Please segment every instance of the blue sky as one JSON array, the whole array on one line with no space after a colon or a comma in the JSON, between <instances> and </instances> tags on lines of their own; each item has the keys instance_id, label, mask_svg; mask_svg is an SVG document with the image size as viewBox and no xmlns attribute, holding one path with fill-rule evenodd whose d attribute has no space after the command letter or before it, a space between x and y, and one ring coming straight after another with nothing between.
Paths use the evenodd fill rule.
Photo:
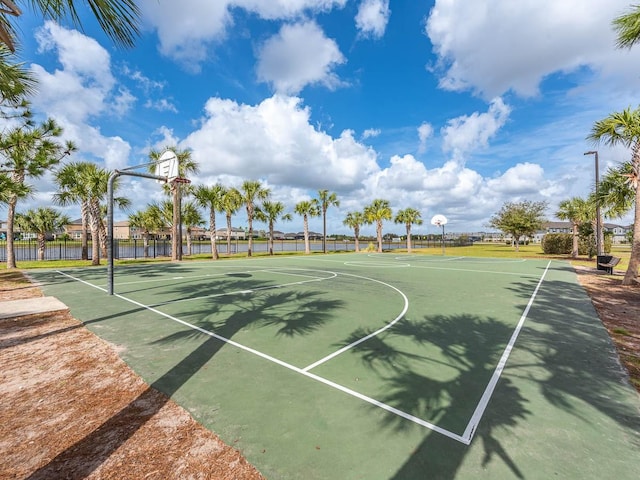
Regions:
<instances>
[{"instance_id":1,"label":"blue sky","mask_svg":"<svg viewBox=\"0 0 640 480\"><path fill-rule=\"evenodd\" d=\"M348 211L360 210L375 198L389 199L394 212L409 206L421 211L424 225L413 227L414 233L439 233L429 220L439 213L449 218L448 231L467 232L487 230L487 221L506 201L541 200L549 202L549 220L561 199L587 195L594 181L594 159L582 153L596 148L585 140L594 122L617 110L638 105L640 89L640 49L616 50L611 20L629 8L629 0L524 0L425 1L375 0L185 0L141 0L143 32L134 49L117 49L86 15L82 32L67 24L46 23L27 12L16 21L22 34L18 58L30 66L40 85L32 105L38 115L55 117L79 148L72 161L93 161L112 170L145 163L150 148L159 149L171 144L191 151L201 170L193 182L238 186L246 179L259 179L291 213L296 202L316 196L320 188L336 192L342 205L328 209L328 233L348 233L342 222ZM152 181L126 178L121 191L133 201L133 210L143 209L149 201L162 199L161 189ZM18 210L50 204L54 187L49 174L34 184L39 191L32 199L20 203ZM628 151L599 146L601 172L630 157ZM294 215L294 221L275 226L282 231L302 231L302 219ZM388 222L384 231L402 233L404 227ZM322 232L322 219L312 219L310 229ZM233 226L245 226L246 218L238 213ZM78 208L70 207L64 213L77 218ZM374 227L364 227L362 234L373 234ZM629 224L631 216L613 222Z\"/></svg>"}]
</instances>

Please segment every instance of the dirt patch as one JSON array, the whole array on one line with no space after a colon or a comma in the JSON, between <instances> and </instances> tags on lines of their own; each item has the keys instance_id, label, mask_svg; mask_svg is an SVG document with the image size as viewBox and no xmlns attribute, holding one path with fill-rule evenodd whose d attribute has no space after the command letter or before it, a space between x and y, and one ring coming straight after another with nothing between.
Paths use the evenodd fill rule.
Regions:
<instances>
[{"instance_id":1,"label":"dirt patch","mask_svg":"<svg viewBox=\"0 0 640 480\"><path fill-rule=\"evenodd\" d=\"M216 436L193 420L188 413L165 396L146 385L118 356L114 348L93 334L65 311L0 321L0 451L3 457L0 463L0 479L42 479L61 478L118 479L123 477L141 479L264 479L243 457L240 452L226 445ZM609 331L634 385L640 391L640 286L623 287L619 276L598 275L591 269L578 269L578 278L589 294L601 319ZM0 273L0 301L42 296L41 290L31 285L19 272Z\"/></svg>"},{"instance_id":2,"label":"dirt patch","mask_svg":"<svg viewBox=\"0 0 640 480\"><path fill-rule=\"evenodd\" d=\"M147 385L120 359L113 347L90 332L66 311L0 320L0 450L2 457L0 464L0 479L46 479L61 478L118 479L122 478L151 479L263 479L260 473L243 458L240 452L224 444L217 436L194 421L188 413L165 396ZM18 272L0 275L0 300L7 300L42 296L40 290L31 286Z\"/></svg>"}]
</instances>

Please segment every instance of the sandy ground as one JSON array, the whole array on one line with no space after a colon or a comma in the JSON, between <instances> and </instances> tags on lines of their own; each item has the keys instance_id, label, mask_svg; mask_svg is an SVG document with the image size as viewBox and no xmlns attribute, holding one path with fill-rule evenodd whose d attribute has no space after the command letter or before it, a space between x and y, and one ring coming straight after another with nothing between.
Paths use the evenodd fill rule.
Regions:
<instances>
[{"instance_id":1,"label":"sandy ground","mask_svg":"<svg viewBox=\"0 0 640 480\"><path fill-rule=\"evenodd\" d=\"M0 453L0 479L173 479L263 479L260 473L243 458L240 452L222 443L217 436L194 421L188 413L165 396L146 385L118 356L112 346L95 336L64 311L0 320ZM29 285L17 271L0 275L0 301L41 296L40 290Z\"/></svg>"},{"instance_id":2,"label":"sandy ground","mask_svg":"<svg viewBox=\"0 0 640 480\"><path fill-rule=\"evenodd\" d=\"M186 411L144 383L118 356L112 346L92 334L65 311L0 320L0 451L0 479L122 479L260 479L264 478L236 450L222 443L218 437L194 421ZM609 331L636 388L640 390L640 285L621 287L621 276L598 275L591 269L579 269L579 280L588 292L601 319ZM31 285L19 272L0 272L0 301L42 296L41 290Z\"/></svg>"}]
</instances>

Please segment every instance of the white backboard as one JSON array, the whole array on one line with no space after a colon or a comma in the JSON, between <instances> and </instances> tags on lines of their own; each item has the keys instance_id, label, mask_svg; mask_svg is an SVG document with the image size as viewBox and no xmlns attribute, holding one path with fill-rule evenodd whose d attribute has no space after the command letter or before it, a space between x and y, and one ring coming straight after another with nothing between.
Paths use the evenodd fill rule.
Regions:
<instances>
[{"instance_id":1,"label":"white backboard","mask_svg":"<svg viewBox=\"0 0 640 480\"><path fill-rule=\"evenodd\" d=\"M179 170L178 168L179 164L178 159L175 153L170 150L166 150L159 158L157 162L155 173L158 176L167 177L168 181L170 182L179 176Z\"/></svg>"}]
</instances>

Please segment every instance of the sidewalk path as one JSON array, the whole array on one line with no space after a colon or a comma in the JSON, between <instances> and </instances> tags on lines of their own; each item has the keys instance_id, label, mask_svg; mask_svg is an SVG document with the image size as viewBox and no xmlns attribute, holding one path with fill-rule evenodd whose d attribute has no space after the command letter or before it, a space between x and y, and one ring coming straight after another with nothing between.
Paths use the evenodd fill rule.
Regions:
<instances>
[{"instance_id":1,"label":"sidewalk path","mask_svg":"<svg viewBox=\"0 0 640 480\"><path fill-rule=\"evenodd\" d=\"M0 319L11 318L26 315L64 310L68 310L67 306L55 297L49 296L45 297L36 297L32 298L9 301L0 302Z\"/></svg>"}]
</instances>

